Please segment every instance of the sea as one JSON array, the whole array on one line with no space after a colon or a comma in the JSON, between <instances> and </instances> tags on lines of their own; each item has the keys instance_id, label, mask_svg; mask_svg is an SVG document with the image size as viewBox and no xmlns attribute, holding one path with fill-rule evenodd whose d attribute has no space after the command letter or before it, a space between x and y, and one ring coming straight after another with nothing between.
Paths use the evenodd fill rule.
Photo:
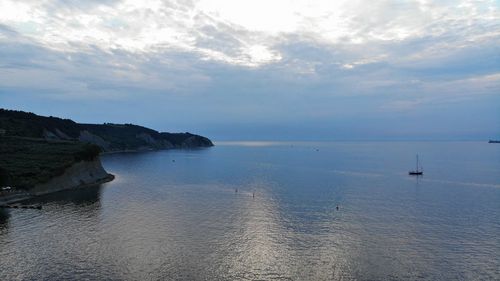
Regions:
<instances>
[{"instance_id":1,"label":"sea","mask_svg":"<svg viewBox=\"0 0 500 281\"><path fill-rule=\"evenodd\" d=\"M99 186L55 193L27 203L43 205L43 210L18 209L2 210L0 214L0 280L500 280L500 145L484 142L257 142L217 142L213 148L113 154L100 156L105 169L117 177L114 181ZM424 172L423 176L410 176L407 171L415 169L416 153Z\"/></svg>"}]
</instances>

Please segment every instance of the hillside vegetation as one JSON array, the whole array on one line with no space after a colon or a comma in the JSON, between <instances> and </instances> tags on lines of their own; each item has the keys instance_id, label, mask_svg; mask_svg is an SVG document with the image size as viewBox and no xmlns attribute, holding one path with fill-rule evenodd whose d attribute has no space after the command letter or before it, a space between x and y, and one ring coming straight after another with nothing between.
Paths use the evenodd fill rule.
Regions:
<instances>
[{"instance_id":1,"label":"hillside vegetation","mask_svg":"<svg viewBox=\"0 0 500 281\"><path fill-rule=\"evenodd\" d=\"M26 112L10 110L0 109L0 129L5 130L5 135L10 136L38 138L49 140L76 140L97 145L105 152L117 151L134 150L166 149L171 148L192 148L213 146L212 142L207 138L201 136L188 133L161 133L157 131L137 125L129 124L80 124L68 119L63 119L55 117L46 117Z\"/></svg>"},{"instance_id":2,"label":"hillside vegetation","mask_svg":"<svg viewBox=\"0 0 500 281\"><path fill-rule=\"evenodd\" d=\"M51 179L63 174L67 168L78 162L96 160L100 152L131 151L178 148L192 148L214 146L208 138L188 133L161 133L151 129L131 124L80 124L68 119L63 119L55 117L46 117L26 112L0 109L0 186L11 186L22 189L29 189L39 184L46 183Z\"/></svg>"},{"instance_id":3,"label":"hillside vegetation","mask_svg":"<svg viewBox=\"0 0 500 281\"><path fill-rule=\"evenodd\" d=\"M76 162L83 161L92 161L99 155L100 149L98 146L75 141L50 141L39 139L16 137L0 137L0 186L15 186L16 188L27 189L37 184L46 182L52 178L61 175L65 170Z\"/></svg>"}]
</instances>

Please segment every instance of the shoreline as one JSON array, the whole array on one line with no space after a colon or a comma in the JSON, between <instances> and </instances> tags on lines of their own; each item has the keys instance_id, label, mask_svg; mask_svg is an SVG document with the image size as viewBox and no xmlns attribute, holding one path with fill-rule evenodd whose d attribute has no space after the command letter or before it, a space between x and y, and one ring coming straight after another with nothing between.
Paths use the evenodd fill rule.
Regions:
<instances>
[{"instance_id":1,"label":"shoreline","mask_svg":"<svg viewBox=\"0 0 500 281\"><path fill-rule=\"evenodd\" d=\"M8 195L0 196L0 205L3 205L19 203L45 195L74 189L78 189L90 187L113 181L115 179L115 175L106 172L102 166L101 159L98 157L93 160L76 162L65 170L62 174L52 178L46 182L37 184L28 190L24 191L14 192ZM209 148L207 147L195 147L177 148L172 148L149 149L127 150L122 150L101 152L99 155L106 155L128 153L132 153L153 152L165 150L186 149L190 149Z\"/></svg>"},{"instance_id":2,"label":"shoreline","mask_svg":"<svg viewBox=\"0 0 500 281\"><path fill-rule=\"evenodd\" d=\"M73 165L69 167L60 175L52 178L47 182L38 184L26 191L14 192L10 195L0 196L0 205L3 205L19 203L45 195L73 189L78 189L90 187L113 181L115 179L115 175L106 172L103 167L99 157L91 161L82 161L74 163ZM108 151L102 152L98 155L107 155L127 153L132 153L153 152L165 150L186 149L209 148L207 147L185 148L177 148L175 148L146 149Z\"/></svg>"},{"instance_id":3,"label":"shoreline","mask_svg":"<svg viewBox=\"0 0 500 281\"><path fill-rule=\"evenodd\" d=\"M34 194L28 192L24 193L14 194L17 195L23 195L21 196L17 196L11 199L3 200L0 197L0 205L5 205L19 203L40 197L45 195L77 189L81 189L91 187L113 181L116 177L112 174L108 174L108 176L104 178L99 179L92 183L81 184L76 186L59 188L55 190L42 193Z\"/></svg>"},{"instance_id":4,"label":"shoreline","mask_svg":"<svg viewBox=\"0 0 500 281\"><path fill-rule=\"evenodd\" d=\"M55 193L61 191L84 188L102 184L114 180L115 176L106 172L102 166L100 159L97 158L91 161L82 161L74 163L73 165L69 167L60 175L52 178L48 181L43 183L37 184L28 190L24 191L14 192L12 194L0 197L0 205L3 205L22 202L31 199L48 194Z\"/></svg>"},{"instance_id":5,"label":"shoreline","mask_svg":"<svg viewBox=\"0 0 500 281\"><path fill-rule=\"evenodd\" d=\"M149 148L130 150L121 150L103 151L98 154L101 155L107 155L125 153L132 153L153 152L161 151L176 150L193 150L209 148L214 147L212 146L194 146L192 147L181 147L161 148Z\"/></svg>"},{"instance_id":6,"label":"shoreline","mask_svg":"<svg viewBox=\"0 0 500 281\"><path fill-rule=\"evenodd\" d=\"M111 174L107 174L110 176L106 177L107 178L100 179L92 183L78 185L78 186L69 187L43 193L36 194L32 194L28 192L27 193L23 193L15 194L16 195L22 195L22 198L21 196L17 197L17 196L11 199L3 200L0 197L0 205L4 205L20 203L46 195L75 189L81 189L91 187L105 183L113 181L115 179L115 175Z\"/></svg>"}]
</instances>

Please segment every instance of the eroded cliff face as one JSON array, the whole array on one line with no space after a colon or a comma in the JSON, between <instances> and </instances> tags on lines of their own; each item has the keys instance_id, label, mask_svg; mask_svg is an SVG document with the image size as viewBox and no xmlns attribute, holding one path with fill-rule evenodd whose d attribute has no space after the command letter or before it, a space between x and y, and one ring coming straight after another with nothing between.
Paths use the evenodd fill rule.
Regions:
<instances>
[{"instance_id":1,"label":"eroded cliff face","mask_svg":"<svg viewBox=\"0 0 500 281\"><path fill-rule=\"evenodd\" d=\"M182 142L181 147L184 148L192 148L205 147L209 147L213 146L213 143L207 138L195 135L192 136L187 138Z\"/></svg>"},{"instance_id":2,"label":"eroded cliff face","mask_svg":"<svg viewBox=\"0 0 500 281\"><path fill-rule=\"evenodd\" d=\"M159 149L170 149L175 148L173 144L167 140L161 139L156 139L149 134L147 133L141 133L136 135L136 138L143 140L146 144L137 150Z\"/></svg>"},{"instance_id":3,"label":"eroded cliff face","mask_svg":"<svg viewBox=\"0 0 500 281\"><path fill-rule=\"evenodd\" d=\"M113 175L107 173L102 166L99 157L91 161L83 161L77 162L65 170L63 174L53 178L47 182L37 185L28 191L32 195L41 195L68 189L78 188L91 185L98 184L110 181L114 179Z\"/></svg>"},{"instance_id":4,"label":"eroded cliff face","mask_svg":"<svg viewBox=\"0 0 500 281\"><path fill-rule=\"evenodd\" d=\"M106 141L102 138L98 136L93 134L86 130L84 130L80 132L78 139L78 140L83 142L90 143L97 145L104 151L106 151L110 149L110 143Z\"/></svg>"},{"instance_id":5,"label":"eroded cliff face","mask_svg":"<svg viewBox=\"0 0 500 281\"><path fill-rule=\"evenodd\" d=\"M177 133L159 132L155 130L138 125L128 124L114 124L110 123L98 124L80 124L68 119L40 116L32 113L0 109L0 131L4 136L33 138L42 139L50 141L77 141L94 144L100 147L103 152L136 151L181 148L191 148L210 147L214 145L208 138L186 132L184 133Z\"/></svg>"}]
</instances>

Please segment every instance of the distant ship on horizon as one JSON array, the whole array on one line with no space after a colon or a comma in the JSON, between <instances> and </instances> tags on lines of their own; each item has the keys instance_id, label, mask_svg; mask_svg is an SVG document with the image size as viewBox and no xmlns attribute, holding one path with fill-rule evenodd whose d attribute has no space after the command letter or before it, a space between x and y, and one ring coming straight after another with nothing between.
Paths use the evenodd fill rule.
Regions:
<instances>
[{"instance_id":1,"label":"distant ship on horizon","mask_svg":"<svg viewBox=\"0 0 500 281\"><path fill-rule=\"evenodd\" d=\"M489 140L488 143L500 143L500 140Z\"/></svg>"}]
</instances>

